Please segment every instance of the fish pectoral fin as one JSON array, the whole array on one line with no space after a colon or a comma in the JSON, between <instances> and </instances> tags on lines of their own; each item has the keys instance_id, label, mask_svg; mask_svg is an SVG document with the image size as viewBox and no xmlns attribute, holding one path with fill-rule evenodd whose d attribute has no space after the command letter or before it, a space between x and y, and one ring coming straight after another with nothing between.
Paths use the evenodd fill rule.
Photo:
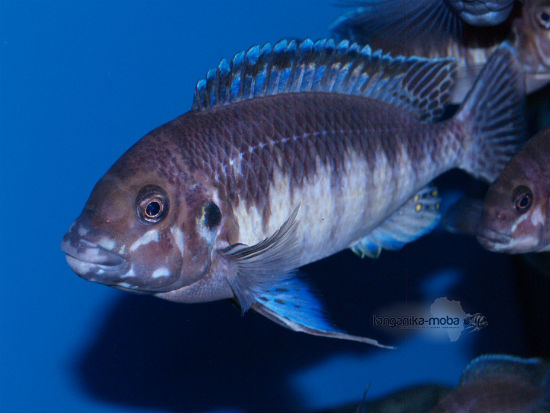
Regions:
<instances>
[{"instance_id":1,"label":"fish pectoral fin","mask_svg":"<svg viewBox=\"0 0 550 413\"><path fill-rule=\"evenodd\" d=\"M350 245L350 249L361 258L365 257L376 258L380 255L382 249L397 250L401 248L406 244L415 240L435 228L441 219L440 206L441 199L439 198L437 189L431 186L427 186L420 191L368 235Z\"/></svg>"},{"instance_id":2,"label":"fish pectoral fin","mask_svg":"<svg viewBox=\"0 0 550 413\"><path fill-rule=\"evenodd\" d=\"M299 205L276 232L269 237L254 245L234 244L224 249L219 251L231 267L230 274L227 279L239 304L244 312L255 302L259 293L285 279L293 276L293 270L299 266L300 251L297 245L296 232L296 219L299 209Z\"/></svg>"},{"instance_id":3,"label":"fish pectoral fin","mask_svg":"<svg viewBox=\"0 0 550 413\"><path fill-rule=\"evenodd\" d=\"M303 332L312 335L359 342L369 344L383 348L394 348L382 344L374 339L349 334L332 325L326 317L319 299L313 294L308 285L298 278L284 279L271 288L260 293L252 306L254 310L278 324L297 332Z\"/></svg>"}]
</instances>

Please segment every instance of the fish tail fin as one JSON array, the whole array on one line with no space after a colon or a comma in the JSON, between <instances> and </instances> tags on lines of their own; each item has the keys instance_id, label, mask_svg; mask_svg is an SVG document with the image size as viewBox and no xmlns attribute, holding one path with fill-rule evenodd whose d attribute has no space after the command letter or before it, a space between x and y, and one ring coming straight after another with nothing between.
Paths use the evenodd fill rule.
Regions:
<instances>
[{"instance_id":1,"label":"fish tail fin","mask_svg":"<svg viewBox=\"0 0 550 413\"><path fill-rule=\"evenodd\" d=\"M465 132L466 136L463 145L464 149L458 166L474 176L490 182L495 180L509 160L517 150L525 132L524 95L523 77L516 57L518 53L508 43L504 43L493 54L481 72L455 118L456 121L466 126Z\"/></svg>"}]
</instances>

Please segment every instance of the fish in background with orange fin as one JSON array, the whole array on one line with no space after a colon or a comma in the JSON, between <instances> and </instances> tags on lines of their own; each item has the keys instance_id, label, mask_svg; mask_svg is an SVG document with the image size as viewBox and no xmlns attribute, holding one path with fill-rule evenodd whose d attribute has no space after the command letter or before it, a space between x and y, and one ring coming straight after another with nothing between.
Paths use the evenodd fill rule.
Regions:
<instances>
[{"instance_id":1,"label":"fish in background with orange fin","mask_svg":"<svg viewBox=\"0 0 550 413\"><path fill-rule=\"evenodd\" d=\"M198 83L192 110L150 132L125 153L96 184L79 218L72 225L61 243L69 266L82 278L128 291L144 292L172 301L192 303L234 298L245 312L249 307L291 330L383 346L373 339L351 335L332 325L323 314L322 306L304 282L294 275L297 268L349 248L362 256L378 256L382 249L397 249L430 231L440 220L438 192L430 185L432 179L455 167L490 181L496 178L514 152L523 128L522 104L524 93L514 50L504 45L490 60L456 117L437 123L453 84L455 64L453 60L395 57L344 41L338 44L331 40L281 41L273 45L256 46L235 55L231 61L223 60Z\"/></svg>"},{"instance_id":2,"label":"fish in background with orange fin","mask_svg":"<svg viewBox=\"0 0 550 413\"><path fill-rule=\"evenodd\" d=\"M454 103L461 103L475 80L479 72L490 56L505 40L517 49L519 60L524 72L526 94L535 91L550 83L550 3L546 0L526 0L522 2L473 0L469 1L439 0L366 0L350 3L359 6L337 19L329 28L337 37L371 45L375 50L379 48L396 55L421 56L432 58L453 57L458 61L457 78L450 100ZM459 10L468 10L468 8L482 15L489 17L491 9L505 11L499 16L508 16L504 21L497 24L498 19L491 20L497 25L482 27L471 24L476 20L463 22Z\"/></svg>"}]
</instances>

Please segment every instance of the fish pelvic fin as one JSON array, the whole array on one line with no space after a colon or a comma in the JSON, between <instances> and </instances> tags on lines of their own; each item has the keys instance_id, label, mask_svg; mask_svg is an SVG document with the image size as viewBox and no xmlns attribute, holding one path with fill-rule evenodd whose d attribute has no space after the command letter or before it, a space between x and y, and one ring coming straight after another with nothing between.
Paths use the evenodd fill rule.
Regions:
<instances>
[{"instance_id":1,"label":"fish pelvic fin","mask_svg":"<svg viewBox=\"0 0 550 413\"><path fill-rule=\"evenodd\" d=\"M465 125L466 140L459 167L476 177L492 182L498 177L525 137L524 86L522 73L516 57L518 53L508 43L504 43L492 55L482 70L454 120Z\"/></svg>"},{"instance_id":2,"label":"fish pelvic fin","mask_svg":"<svg viewBox=\"0 0 550 413\"><path fill-rule=\"evenodd\" d=\"M293 278L281 281L272 288L261 292L252 306L254 310L280 325L295 331L312 335L358 342L373 345L378 347L391 349L395 347L380 344L376 339L352 335L334 326L327 318L320 302L308 285L298 278Z\"/></svg>"},{"instance_id":3,"label":"fish pelvic fin","mask_svg":"<svg viewBox=\"0 0 550 413\"><path fill-rule=\"evenodd\" d=\"M262 46L257 45L238 53L230 60L222 59L216 68L211 69L204 79L197 81L192 110L202 110L260 97L288 93L322 92L355 95L375 99L408 110L423 120L437 120L442 113L453 86L456 64L453 59L429 59L418 57L392 57L379 51L373 52L369 46L360 46L347 40L337 43L331 39L323 39L316 41L306 39L302 41L282 40L274 44L267 43Z\"/></svg>"},{"instance_id":4,"label":"fish pelvic fin","mask_svg":"<svg viewBox=\"0 0 550 413\"><path fill-rule=\"evenodd\" d=\"M354 253L361 257L377 258L383 249L393 250L397 250L401 248L406 244L415 240L427 233L437 226L441 218L440 209L441 200L436 188L432 186L427 186L417 193L408 201L368 235L352 244L350 248Z\"/></svg>"},{"instance_id":5,"label":"fish pelvic fin","mask_svg":"<svg viewBox=\"0 0 550 413\"><path fill-rule=\"evenodd\" d=\"M360 342L384 348L393 348L381 344L376 340L349 334L332 325L327 319L320 302L305 283L296 277L297 272L299 253L296 236L296 219L299 209L299 205L275 233L261 242L251 246L236 244L219 251L231 270L227 280L243 313L251 308L275 322L294 331L320 336Z\"/></svg>"}]
</instances>

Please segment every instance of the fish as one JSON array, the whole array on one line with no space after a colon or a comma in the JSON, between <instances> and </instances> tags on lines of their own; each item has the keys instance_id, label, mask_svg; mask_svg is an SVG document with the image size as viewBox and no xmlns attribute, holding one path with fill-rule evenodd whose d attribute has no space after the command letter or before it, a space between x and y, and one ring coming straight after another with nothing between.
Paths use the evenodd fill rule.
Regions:
<instances>
[{"instance_id":1,"label":"fish","mask_svg":"<svg viewBox=\"0 0 550 413\"><path fill-rule=\"evenodd\" d=\"M474 235L482 246L491 251L512 254L519 254L550 251L550 129L544 129L528 140L516 155L512 158L496 181L491 184L483 200L464 198L451 208L445 219L445 225L449 230Z\"/></svg>"},{"instance_id":2,"label":"fish","mask_svg":"<svg viewBox=\"0 0 550 413\"><path fill-rule=\"evenodd\" d=\"M458 38L467 25L474 26L492 26L504 23L515 7L515 0L418 0L414 2L403 0L360 0L352 2L347 1L345 5L354 5L359 9L353 14L378 14L379 19L373 20L378 27L386 27L405 24L409 25L413 22L424 23L426 31L435 29Z\"/></svg>"},{"instance_id":3,"label":"fish","mask_svg":"<svg viewBox=\"0 0 550 413\"><path fill-rule=\"evenodd\" d=\"M503 23L509 16L513 9L515 1L511 0L444 0L443 3L446 3L452 12L456 13L466 24L474 26L493 26Z\"/></svg>"},{"instance_id":4,"label":"fish","mask_svg":"<svg viewBox=\"0 0 550 413\"><path fill-rule=\"evenodd\" d=\"M70 227L60 244L70 268L82 278L126 291L148 293L173 302L192 303L229 299L236 301L243 312L252 309L284 327L304 333L389 347L371 338L352 335L334 326L298 268L348 248L361 256L377 257L382 249L395 250L425 234L440 222L439 197L430 180L450 169L458 167L481 179L493 181L517 149L517 137L523 132L523 89L514 49L507 45L495 52L456 117L438 123L454 80L454 60L395 57L346 41L304 39L258 45L236 54L231 60L224 59L197 83L191 110L147 134L119 158L95 186L81 214Z\"/></svg>"},{"instance_id":5,"label":"fish","mask_svg":"<svg viewBox=\"0 0 550 413\"><path fill-rule=\"evenodd\" d=\"M549 397L550 383L550 368L542 359L532 358L527 359L508 355L493 354L480 356L472 361L466 368L463 373L458 387L446 394L430 412L440 412L531 412L548 411L550 407Z\"/></svg>"},{"instance_id":6,"label":"fish","mask_svg":"<svg viewBox=\"0 0 550 413\"><path fill-rule=\"evenodd\" d=\"M433 0L412 1L406 0L374 0L359 2L361 6L350 11L333 22L330 28L335 37L355 41L362 44L368 44L375 49L379 48L396 55L413 56L422 56L432 58L453 57L458 61L457 78L450 100L453 104L460 104L470 89L480 70L494 51L505 41L516 48L525 75L525 90L528 94L536 91L550 83L550 5L547 0L526 0L522 2L496 2L474 1L470 2ZM484 4L514 6L506 21L493 26L479 27L464 24L449 8L454 4L476 7Z\"/></svg>"}]
</instances>

